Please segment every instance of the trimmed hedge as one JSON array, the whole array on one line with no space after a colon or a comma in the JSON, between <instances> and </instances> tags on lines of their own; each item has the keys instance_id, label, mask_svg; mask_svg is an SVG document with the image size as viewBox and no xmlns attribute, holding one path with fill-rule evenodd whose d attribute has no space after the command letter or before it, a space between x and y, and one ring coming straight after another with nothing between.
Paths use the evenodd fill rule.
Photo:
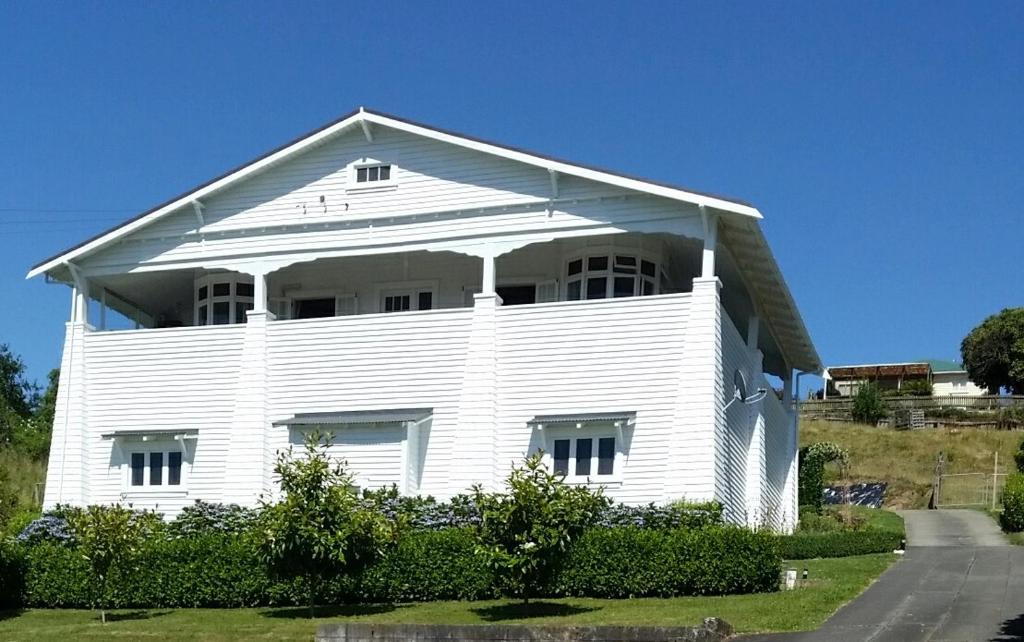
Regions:
<instances>
[{"instance_id":1,"label":"trimmed hedge","mask_svg":"<svg viewBox=\"0 0 1024 642\"><path fill-rule=\"evenodd\" d=\"M904 533L894 531L863 529L856 530L825 532L797 532L790 535L778 536L781 557L790 560L842 557L889 552L899 548Z\"/></svg>"},{"instance_id":2,"label":"trimmed hedge","mask_svg":"<svg viewBox=\"0 0 1024 642\"><path fill-rule=\"evenodd\" d=\"M739 593L777 590L781 561L775 536L733 527L711 527L703 529L649 529L621 527L590 529L572 548L546 594L603 597L656 596ZM109 600L112 608L238 607L268 605L305 605L307 595L300 581L283 581L272 578L256 554L257 547L244 535L212 534L196 537L149 540L123 577L115 573L109 584ZM434 531L408 531L382 559L356 578L340 576L319 589L318 603L418 601L452 599L483 599L497 597L491 572L475 552L476 542L472 528L454 528ZM0 597L10 606L89 608L90 602L87 563L73 547L50 541L32 545L16 544L0 547Z\"/></svg>"},{"instance_id":3,"label":"trimmed hedge","mask_svg":"<svg viewBox=\"0 0 1024 642\"><path fill-rule=\"evenodd\" d=\"M1000 516L1000 522L1004 531L1011 532L1017 532L1024 531L1024 473L1014 473L1008 476L1001 496L1003 507L1003 511Z\"/></svg>"},{"instance_id":4,"label":"trimmed hedge","mask_svg":"<svg viewBox=\"0 0 1024 642\"><path fill-rule=\"evenodd\" d=\"M774 591L778 589L781 560L774 535L735 527L722 526L699 529L656 530L633 528L593 529L585 533L572 549L556 578L555 594L607 598L690 595L712 595Z\"/></svg>"}]
</instances>

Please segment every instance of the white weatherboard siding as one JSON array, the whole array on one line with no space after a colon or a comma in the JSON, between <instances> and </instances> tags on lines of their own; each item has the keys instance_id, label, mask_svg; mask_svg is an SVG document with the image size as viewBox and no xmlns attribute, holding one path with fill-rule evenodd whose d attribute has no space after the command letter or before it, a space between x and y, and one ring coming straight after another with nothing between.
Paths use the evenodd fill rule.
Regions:
<instances>
[{"instance_id":1,"label":"white weatherboard siding","mask_svg":"<svg viewBox=\"0 0 1024 642\"><path fill-rule=\"evenodd\" d=\"M979 396L987 394L987 391L980 387L970 380L966 372L937 372L933 374L932 386L933 386L932 392L933 396L961 395L973 396Z\"/></svg>"},{"instance_id":2,"label":"white weatherboard siding","mask_svg":"<svg viewBox=\"0 0 1024 642\"><path fill-rule=\"evenodd\" d=\"M762 404L765 420L766 476L764 490L764 509L770 523L783 530L793 527L784 521L788 513L786 490L787 476L795 462L795 453L791 452L791 445L793 422L775 393L769 388L769 392ZM767 386L768 382L763 380L762 385Z\"/></svg>"},{"instance_id":3,"label":"white weatherboard siding","mask_svg":"<svg viewBox=\"0 0 1024 642\"><path fill-rule=\"evenodd\" d=\"M756 406L748 405L739 400L733 401L735 388L734 375L737 370L748 384L745 394L749 396L756 388L751 372L751 361L746 342L727 315L722 311L722 379L724 388L721 400L722 405L731 403L725 411L724 451L720 456L725 466L719 469L722 481L718 496L725 505L737 513L728 516L733 520L745 523L754 516L747 515L746 507L747 473L748 457L758 413Z\"/></svg>"},{"instance_id":4,"label":"white weatherboard siding","mask_svg":"<svg viewBox=\"0 0 1024 642\"><path fill-rule=\"evenodd\" d=\"M273 322L269 326L268 366L269 378L269 416L272 421L284 420L297 413L366 410L389 408L433 408L433 419L429 426L420 427L421 447L427 452L419 493L445 497L449 492L447 481L449 473L459 466L460 457L457 451L457 417L460 391L462 387L473 309L459 309ZM275 450L288 446L289 432L285 426L269 428L271 448Z\"/></svg>"},{"instance_id":5,"label":"white weatherboard siding","mask_svg":"<svg viewBox=\"0 0 1024 642\"><path fill-rule=\"evenodd\" d=\"M88 332L84 337L84 377L89 383L87 431L89 480L87 503L127 502L173 514L196 497L221 499L225 480L224 473L231 436L236 384L239 375L245 326L209 327L128 331L113 333ZM120 446L118 441L102 438L102 434L124 429L133 430L162 429L199 429L191 472L180 489L165 488L157 493L124 488L122 462L131 445ZM169 450L178 448L174 443L167 443Z\"/></svg>"},{"instance_id":6,"label":"white weatherboard siding","mask_svg":"<svg viewBox=\"0 0 1024 642\"><path fill-rule=\"evenodd\" d=\"M645 503L662 496L669 476L682 478L683 486L701 487L701 473L677 466L666 458L678 404L678 379L683 357L682 330L687 318L689 294L677 294L645 298L555 303L501 308L497 310L499 415L497 424L498 445L493 462L496 477L503 478L512 464L543 445L543 431L531 430L525 425L533 416L597 412L636 412L636 426L623 428L626 460L621 482L606 486L608 496L630 503Z\"/></svg>"}]
</instances>

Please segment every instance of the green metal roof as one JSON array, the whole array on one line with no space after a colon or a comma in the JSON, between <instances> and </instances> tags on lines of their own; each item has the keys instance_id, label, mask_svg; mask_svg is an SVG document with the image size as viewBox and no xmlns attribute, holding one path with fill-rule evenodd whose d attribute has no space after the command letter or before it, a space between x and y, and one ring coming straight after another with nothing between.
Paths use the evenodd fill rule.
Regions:
<instances>
[{"instance_id":1,"label":"green metal roof","mask_svg":"<svg viewBox=\"0 0 1024 642\"><path fill-rule=\"evenodd\" d=\"M946 360L930 359L924 359L923 362L927 362L930 366L933 373L954 372L959 372L965 370L958 362Z\"/></svg>"}]
</instances>

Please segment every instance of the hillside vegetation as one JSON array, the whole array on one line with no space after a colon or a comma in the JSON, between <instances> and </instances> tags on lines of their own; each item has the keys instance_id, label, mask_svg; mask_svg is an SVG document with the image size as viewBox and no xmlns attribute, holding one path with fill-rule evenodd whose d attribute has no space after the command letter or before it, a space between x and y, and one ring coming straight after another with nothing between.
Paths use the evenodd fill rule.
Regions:
<instances>
[{"instance_id":1,"label":"hillside vegetation","mask_svg":"<svg viewBox=\"0 0 1024 642\"><path fill-rule=\"evenodd\" d=\"M46 462L13 448L5 447L0 447L0 470L7 472L6 483L10 484L18 500L19 507L30 508L39 506L37 492L41 495L42 485L45 480ZM5 483L1 479L0 483ZM38 491L36 487L39 483Z\"/></svg>"},{"instance_id":2,"label":"hillside vegetation","mask_svg":"<svg viewBox=\"0 0 1024 642\"><path fill-rule=\"evenodd\" d=\"M973 429L931 429L912 431L873 427L857 424L802 420L800 431L801 446L821 441L832 441L846 449L850 456L848 476L850 482L887 482L886 508L922 508L927 507L937 455L941 451L946 453L946 473L989 472L993 471L993 454L998 451L1001 472L1011 472L1014 468L1013 456L1024 439L1024 431L1008 431ZM828 483L837 482L840 472L833 468L825 475Z\"/></svg>"}]
</instances>

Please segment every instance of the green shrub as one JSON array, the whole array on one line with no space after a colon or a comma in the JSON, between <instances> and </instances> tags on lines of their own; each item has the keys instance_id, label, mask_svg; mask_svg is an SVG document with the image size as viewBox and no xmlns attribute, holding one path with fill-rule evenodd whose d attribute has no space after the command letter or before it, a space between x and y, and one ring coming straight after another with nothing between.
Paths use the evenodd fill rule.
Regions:
<instances>
[{"instance_id":1,"label":"green shrub","mask_svg":"<svg viewBox=\"0 0 1024 642\"><path fill-rule=\"evenodd\" d=\"M857 422L874 425L881 419L889 415L886 403L880 390L876 384L871 381L860 386L853 398L852 417Z\"/></svg>"},{"instance_id":2,"label":"green shrub","mask_svg":"<svg viewBox=\"0 0 1024 642\"><path fill-rule=\"evenodd\" d=\"M0 610L7 608L19 607L24 601L24 590L26 563L24 551L22 547L12 542L0 539Z\"/></svg>"},{"instance_id":3,"label":"green shrub","mask_svg":"<svg viewBox=\"0 0 1024 642\"><path fill-rule=\"evenodd\" d=\"M1024 531L1024 473L1017 472L1008 476L1002 495L1003 510L1000 519L1003 530L1010 532L1019 532Z\"/></svg>"},{"instance_id":4,"label":"green shrub","mask_svg":"<svg viewBox=\"0 0 1024 642\"><path fill-rule=\"evenodd\" d=\"M777 590L781 561L774 535L764 532L757 532L735 527L723 526L698 529L677 529L603 528L588 530L570 551L556 576L550 592L559 595L613 598L690 595L715 595L735 593L767 592Z\"/></svg>"},{"instance_id":5,"label":"green shrub","mask_svg":"<svg viewBox=\"0 0 1024 642\"><path fill-rule=\"evenodd\" d=\"M864 529L828 532L796 532L790 535L778 536L781 557L788 560L843 557L888 552L898 549L903 538L903 533L884 530Z\"/></svg>"},{"instance_id":6,"label":"green shrub","mask_svg":"<svg viewBox=\"0 0 1024 642\"><path fill-rule=\"evenodd\" d=\"M380 562L367 569L360 581L358 590L360 599L372 602L447 600L470 600L496 597L493 575L483 558L475 554L476 540L473 530L468 527L431 531L410 531L403 534L396 547L388 551Z\"/></svg>"}]
</instances>

